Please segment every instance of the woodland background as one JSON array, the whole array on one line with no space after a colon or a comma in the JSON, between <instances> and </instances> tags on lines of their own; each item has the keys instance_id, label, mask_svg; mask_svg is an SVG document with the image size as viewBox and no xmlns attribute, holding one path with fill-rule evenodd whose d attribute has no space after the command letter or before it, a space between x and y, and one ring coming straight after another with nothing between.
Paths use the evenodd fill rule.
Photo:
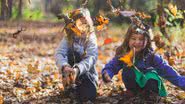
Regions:
<instances>
[{"instance_id":1,"label":"woodland background","mask_svg":"<svg viewBox=\"0 0 185 104\"><path fill-rule=\"evenodd\" d=\"M64 20L57 20L57 15L62 13L64 14L72 10L80 7L83 1L81 0L1 0L0 3L0 58L0 104L25 103L58 104L63 103L67 104L76 103L72 97L63 97L63 89L62 80L54 61L54 54L57 47L64 34L62 30L64 26ZM142 12L151 17L148 21L151 26L156 40L152 40L162 44L156 44L156 51L164 57L181 75L185 75L185 25L184 21L185 15L185 0L112 0L112 6L125 10ZM87 8L88 7L91 13L92 17L94 17L99 14L109 18L109 23L105 29L101 31L97 31L99 54L97 64L97 69L100 75L101 70L108 61L114 56L116 47L121 44L122 40L130 23L129 19L123 16L114 15L111 11L110 5L107 3L107 0L89 0ZM169 94L169 96L160 99L160 101L145 101L142 99L137 97L124 101L120 94L125 90L125 88L121 81L121 75L119 74L113 78L113 83L109 85L104 84L101 80L101 76L99 76L99 83L97 101L94 103L101 104L115 104L120 103L127 104L132 102L136 104L144 103L175 104L185 104L185 92L166 81L165 81ZM172 8L168 7L172 4Z\"/></svg>"}]
</instances>

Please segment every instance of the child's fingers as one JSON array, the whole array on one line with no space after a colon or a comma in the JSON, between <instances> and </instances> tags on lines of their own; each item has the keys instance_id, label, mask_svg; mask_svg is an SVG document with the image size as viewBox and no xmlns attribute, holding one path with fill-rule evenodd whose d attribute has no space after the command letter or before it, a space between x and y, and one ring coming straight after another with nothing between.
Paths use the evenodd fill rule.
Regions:
<instances>
[{"instance_id":1,"label":"child's fingers","mask_svg":"<svg viewBox=\"0 0 185 104\"><path fill-rule=\"evenodd\" d=\"M104 82L109 83L107 82L111 82L111 79L107 72L105 71L102 77Z\"/></svg>"},{"instance_id":2,"label":"child's fingers","mask_svg":"<svg viewBox=\"0 0 185 104\"><path fill-rule=\"evenodd\" d=\"M110 75L109 77L108 73L105 73L104 76L107 81L110 82L111 80Z\"/></svg>"},{"instance_id":3,"label":"child's fingers","mask_svg":"<svg viewBox=\"0 0 185 104\"><path fill-rule=\"evenodd\" d=\"M73 68L70 67L66 67L62 70L66 73L69 73L74 72Z\"/></svg>"}]
</instances>

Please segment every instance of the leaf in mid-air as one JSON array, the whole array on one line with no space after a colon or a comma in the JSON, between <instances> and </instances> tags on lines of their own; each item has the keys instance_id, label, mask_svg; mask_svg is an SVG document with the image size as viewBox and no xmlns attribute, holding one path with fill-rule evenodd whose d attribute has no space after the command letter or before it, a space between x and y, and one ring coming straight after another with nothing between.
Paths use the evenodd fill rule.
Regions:
<instances>
[{"instance_id":1,"label":"leaf in mid-air","mask_svg":"<svg viewBox=\"0 0 185 104\"><path fill-rule=\"evenodd\" d=\"M174 5L170 3L168 4L168 8L173 15L176 16L177 14L177 9L176 5Z\"/></svg>"},{"instance_id":2,"label":"leaf in mid-air","mask_svg":"<svg viewBox=\"0 0 185 104\"><path fill-rule=\"evenodd\" d=\"M118 59L121 61L127 64L128 67L131 67L132 66L134 62L133 63L134 55L134 50L133 49L131 50L126 54L124 55L120 58Z\"/></svg>"},{"instance_id":3,"label":"leaf in mid-air","mask_svg":"<svg viewBox=\"0 0 185 104\"><path fill-rule=\"evenodd\" d=\"M81 31L72 23L70 23L65 27L71 30L76 34L74 35L81 36Z\"/></svg>"},{"instance_id":4,"label":"leaf in mid-air","mask_svg":"<svg viewBox=\"0 0 185 104\"><path fill-rule=\"evenodd\" d=\"M106 38L104 41L104 45L112 43L113 39L112 41L112 38Z\"/></svg>"},{"instance_id":5,"label":"leaf in mid-air","mask_svg":"<svg viewBox=\"0 0 185 104\"><path fill-rule=\"evenodd\" d=\"M95 25L97 30L99 31L104 29L105 25L107 25L109 23L109 19L104 17L100 15L101 16L96 16L95 21Z\"/></svg>"}]
</instances>

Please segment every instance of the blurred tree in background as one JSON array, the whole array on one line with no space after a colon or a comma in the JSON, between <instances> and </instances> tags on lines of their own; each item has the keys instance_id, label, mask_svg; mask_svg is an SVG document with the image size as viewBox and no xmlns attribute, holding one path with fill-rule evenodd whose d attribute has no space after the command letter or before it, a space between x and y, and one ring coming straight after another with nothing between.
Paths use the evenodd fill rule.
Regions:
<instances>
[{"instance_id":1,"label":"blurred tree in background","mask_svg":"<svg viewBox=\"0 0 185 104\"><path fill-rule=\"evenodd\" d=\"M56 15L61 13L65 13L73 9L78 8L79 8L83 0L0 0L1 15L0 18L2 20L8 20L12 19L15 20L19 19L28 20L54 20L56 19ZM148 13L152 13L157 7L159 0L110 0L112 1L112 5L116 8L120 8L123 10L128 10L133 9L139 11L143 11ZM106 13L111 11L110 5L107 4L107 0L89 0L88 6L87 6L91 12L93 16L95 16L102 12ZM185 1L183 0L162 0L166 3L172 2L176 4L179 9L185 9L184 4L185 6Z\"/></svg>"}]
</instances>

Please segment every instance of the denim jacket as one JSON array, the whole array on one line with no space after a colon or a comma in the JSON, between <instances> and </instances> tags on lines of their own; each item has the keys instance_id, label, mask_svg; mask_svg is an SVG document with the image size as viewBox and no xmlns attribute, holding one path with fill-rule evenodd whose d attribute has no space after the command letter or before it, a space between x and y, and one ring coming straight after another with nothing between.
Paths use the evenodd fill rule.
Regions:
<instances>
[{"instance_id":1,"label":"denim jacket","mask_svg":"<svg viewBox=\"0 0 185 104\"><path fill-rule=\"evenodd\" d=\"M89 72L94 76L95 80L98 80L98 75L95 66L97 60L98 52L97 43L97 39L95 33L92 32L89 36L87 40L84 38L74 37L73 50L79 54L82 59L79 63L75 63L74 66L77 66L79 69L79 76L85 74L87 72ZM69 46L67 36L66 36L61 40L60 44L56 50L55 57L56 63L59 69L66 65L69 65L68 58L69 60L68 53L69 51L72 47ZM83 56L84 54L84 50L85 48L86 52L85 56Z\"/></svg>"},{"instance_id":2,"label":"denim jacket","mask_svg":"<svg viewBox=\"0 0 185 104\"><path fill-rule=\"evenodd\" d=\"M160 55L156 54L152 55L147 56L145 60L138 60L135 64L135 65L141 72L145 73L149 71L154 70L158 73L158 75L169 81L173 84L179 87L184 90L185 90L185 76L182 76L178 74L179 73L175 71ZM110 62L105 65L105 66L102 70L102 75L105 70L108 73L111 78L118 73L120 69L123 69L122 75L122 79L124 82L128 80L123 80L125 79L124 76L130 76L125 73L127 69L128 70L130 69L126 66L127 65L118 59L120 58L115 56Z\"/></svg>"}]
</instances>

